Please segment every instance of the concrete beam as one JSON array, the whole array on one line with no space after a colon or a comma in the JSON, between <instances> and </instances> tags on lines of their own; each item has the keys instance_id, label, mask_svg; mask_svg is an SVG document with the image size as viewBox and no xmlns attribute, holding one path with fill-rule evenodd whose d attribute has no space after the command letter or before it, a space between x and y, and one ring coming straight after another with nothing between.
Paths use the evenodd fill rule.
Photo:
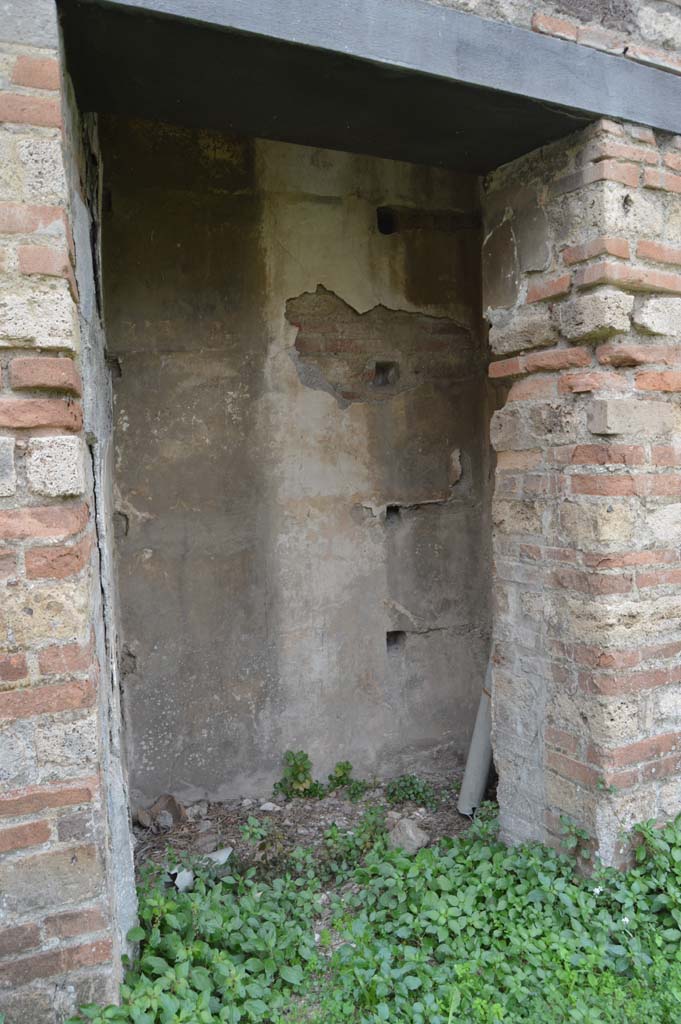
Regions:
<instances>
[{"instance_id":1,"label":"concrete beam","mask_svg":"<svg viewBox=\"0 0 681 1024\"><path fill-rule=\"evenodd\" d=\"M167 17L198 25L238 32L349 57L408 73L434 77L454 83L483 88L591 114L620 118L675 132L681 132L681 77L589 48L418 0L310 0L179 0L84 0L84 3Z\"/></svg>"}]
</instances>

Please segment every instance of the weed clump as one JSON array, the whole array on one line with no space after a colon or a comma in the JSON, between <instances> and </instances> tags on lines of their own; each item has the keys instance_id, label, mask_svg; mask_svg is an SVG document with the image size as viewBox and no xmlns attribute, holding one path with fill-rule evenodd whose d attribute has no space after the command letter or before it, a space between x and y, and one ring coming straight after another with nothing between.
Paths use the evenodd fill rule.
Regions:
<instances>
[{"instance_id":1,"label":"weed clump","mask_svg":"<svg viewBox=\"0 0 681 1024\"><path fill-rule=\"evenodd\" d=\"M282 777L274 786L274 795L291 799L297 797L315 798L320 799L341 789L345 790L349 799L355 801L362 798L371 786L367 781L352 778L353 767L349 761L338 762L328 777L328 784L313 779L311 759L305 751L287 751L284 755L284 768Z\"/></svg>"},{"instance_id":2,"label":"weed clump","mask_svg":"<svg viewBox=\"0 0 681 1024\"><path fill-rule=\"evenodd\" d=\"M413 774L405 774L389 782L385 789L386 798L391 805L399 805L409 802L425 807L430 810L436 810L439 802L436 792L432 785Z\"/></svg>"}]
</instances>

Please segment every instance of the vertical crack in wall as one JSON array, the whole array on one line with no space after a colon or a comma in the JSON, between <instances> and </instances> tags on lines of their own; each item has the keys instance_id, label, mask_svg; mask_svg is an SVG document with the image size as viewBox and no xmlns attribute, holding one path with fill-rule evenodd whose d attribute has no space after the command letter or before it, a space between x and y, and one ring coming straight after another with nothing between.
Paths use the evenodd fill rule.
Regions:
<instances>
[{"instance_id":1,"label":"vertical crack in wall","mask_svg":"<svg viewBox=\"0 0 681 1024\"><path fill-rule=\"evenodd\" d=\"M81 344L80 360L83 385L83 405L86 442L89 456L91 513L96 543L96 578L91 589L92 621L96 654L102 676L99 686L99 730L102 801L105 817L102 823L102 847L112 919L116 966L112 979L114 988L119 977L118 954L127 950L126 934L136 919L136 896L126 775L121 738L122 721L116 661L116 607L111 555L110 504L107 500L112 419L110 375L106 363L100 254L99 207L101 164L99 155L97 121L93 115L80 115L68 82L64 110L65 153L70 158L66 165L70 204L70 221L74 242Z\"/></svg>"}]
</instances>

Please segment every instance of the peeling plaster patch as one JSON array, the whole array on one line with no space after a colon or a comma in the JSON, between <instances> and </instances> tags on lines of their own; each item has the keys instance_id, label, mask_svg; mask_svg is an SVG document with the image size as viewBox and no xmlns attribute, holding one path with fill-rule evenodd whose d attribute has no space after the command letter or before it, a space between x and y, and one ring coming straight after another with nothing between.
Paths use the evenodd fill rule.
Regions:
<instances>
[{"instance_id":1,"label":"peeling plaster patch","mask_svg":"<svg viewBox=\"0 0 681 1024\"><path fill-rule=\"evenodd\" d=\"M471 372L477 360L475 341L468 330L450 319L376 305L366 313L357 313L348 303L322 285L318 285L315 292L306 292L286 302L286 320L299 330L291 354L300 380L305 386L332 394L343 409L354 402L376 402L389 400L428 381L457 378Z\"/></svg>"}]
</instances>

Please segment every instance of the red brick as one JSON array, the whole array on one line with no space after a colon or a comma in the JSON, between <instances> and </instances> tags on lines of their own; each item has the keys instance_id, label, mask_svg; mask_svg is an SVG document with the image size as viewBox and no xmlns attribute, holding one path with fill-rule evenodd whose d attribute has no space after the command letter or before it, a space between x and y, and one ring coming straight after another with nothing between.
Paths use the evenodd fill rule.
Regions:
<instances>
[{"instance_id":1,"label":"red brick","mask_svg":"<svg viewBox=\"0 0 681 1024\"><path fill-rule=\"evenodd\" d=\"M91 803L97 790L97 779L90 777L53 786L37 787L28 787L19 791L5 792L0 798L0 817L19 817L40 812L49 809Z\"/></svg>"},{"instance_id":2,"label":"red brick","mask_svg":"<svg viewBox=\"0 0 681 1024\"><path fill-rule=\"evenodd\" d=\"M65 250L53 248L46 245L27 245L18 247L19 266L20 272L28 276L32 275L58 277L65 278L68 282L72 297L77 301L78 295L77 286L69 255Z\"/></svg>"},{"instance_id":3,"label":"red brick","mask_svg":"<svg viewBox=\"0 0 681 1024\"><path fill-rule=\"evenodd\" d=\"M42 398L2 398L0 402L0 426L15 429L28 429L48 427L77 432L82 429L82 409L79 403L69 400Z\"/></svg>"},{"instance_id":4,"label":"red brick","mask_svg":"<svg viewBox=\"0 0 681 1024\"><path fill-rule=\"evenodd\" d=\"M579 741L578 737L564 730L551 726L547 726L545 733L545 742L564 751L569 754L576 753L579 745Z\"/></svg>"},{"instance_id":5,"label":"red brick","mask_svg":"<svg viewBox=\"0 0 681 1024\"><path fill-rule=\"evenodd\" d=\"M641 653L644 661L657 660L675 658L681 653L681 642L673 642L659 645L653 645L643 648Z\"/></svg>"},{"instance_id":6,"label":"red brick","mask_svg":"<svg viewBox=\"0 0 681 1024\"><path fill-rule=\"evenodd\" d=\"M681 477L677 474L664 474L662 475L651 475L645 482L647 485L645 493L651 496L681 497Z\"/></svg>"},{"instance_id":7,"label":"red brick","mask_svg":"<svg viewBox=\"0 0 681 1024\"><path fill-rule=\"evenodd\" d=\"M18 719L70 710L75 710L92 706L95 698L94 688L90 679L59 684L33 687L0 693L0 719Z\"/></svg>"},{"instance_id":8,"label":"red brick","mask_svg":"<svg viewBox=\"0 0 681 1024\"><path fill-rule=\"evenodd\" d=\"M623 141L608 138L595 140L588 144L581 155L584 160L599 161L605 159L609 159L657 165L660 158L657 149L634 145ZM620 255L618 252L612 255Z\"/></svg>"},{"instance_id":9,"label":"red brick","mask_svg":"<svg viewBox=\"0 0 681 1024\"><path fill-rule=\"evenodd\" d=\"M32 579L43 578L63 578L75 575L88 565L91 548L91 538L87 537L74 544L45 547L35 547L27 550L25 555L26 573L27 577Z\"/></svg>"},{"instance_id":10,"label":"red brick","mask_svg":"<svg viewBox=\"0 0 681 1024\"><path fill-rule=\"evenodd\" d=\"M570 477L570 485L572 493L584 495L605 496L633 496L637 494L636 482L630 475L592 474L590 475L575 475Z\"/></svg>"},{"instance_id":11,"label":"red brick","mask_svg":"<svg viewBox=\"0 0 681 1024\"><path fill-rule=\"evenodd\" d=\"M542 548L534 545L520 545L519 550L521 557L532 560L549 561L576 564L577 558L577 553L572 549L568 548L546 547Z\"/></svg>"},{"instance_id":12,"label":"red brick","mask_svg":"<svg viewBox=\"0 0 681 1024\"><path fill-rule=\"evenodd\" d=\"M65 939L77 937L94 932L107 930L107 921L101 909L97 908L91 908L73 912L66 912L48 917L45 921L46 932L49 937Z\"/></svg>"},{"instance_id":13,"label":"red brick","mask_svg":"<svg viewBox=\"0 0 681 1024\"><path fill-rule=\"evenodd\" d=\"M66 391L78 396L81 394L81 383L78 371L72 359L66 357L62 358L52 357L16 357L10 365L10 384L16 390L29 389Z\"/></svg>"},{"instance_id":14,"label":"red brick","mask_svg":"<svg viewBox=\"0 0 681 1024\"><path fill-rule=\"evenodd\" d=\"M18 247L19 268L21 273L27 275L40 275L62 277L71 277L72 271L68 254L65 250L55 248L45 245L24 245Z\"/></svg>"},{"instance_id":15,"label":"red brick","mask_svg":"<svg viewBox=\"0 0 681 1024\"><path fill-rule=\"evenodd\" d=\"M89 807L85 809L66 813L59 816L57 824L57 834L59 842L68 842L75 841L84 842L92 839L94 831L94 825L92 813L92 809Z\"/></svg>"},{"instance_id":16,"label":"red brick","mask_svg":"<svg viewBox=\"0 0 681 1024\"><path fill-rule=\"evenodd\" d=\"M611 771L607 770L603 771L601 780L604 786L608 787L613 786L618 790L624 790L632 787L640 782L640 770L637 768L627 770Z\"/></svg>"},{"instance_id":17,"label":"red brick","mask_svg":"<svg viewBox=\"0 0 681 1024\"><path fill-rule=\"evenodd\" d=\"M630 253L629 244L626 239L617 237L599 236L583 244L565 248L562 253L564 261L567 265L571 265L604 255L610 255L628 260Z\"/></svg>"},{"instance_id":18,"label":"red brick","mask_svg":"<svg viewBox=\"0 0 681 1024\"><path fill-rule=\"evenodd\" d=\"M678 562L680 556L674 549L655 549L634 552L616 553L585 553L582 558L586 566L602 569L615 569L656 564L666 564ZM641 579L639 575L637 582Z\"/></svg>"},{"instance_id":19,"label":"red brick","mask_svg":"<svg viewBox=\"0 0 681 1024\"><path fill-rule=\"evenodd\" d=\"M583 188L600 181L610 181L622 184L632 188L638 188L640 169L638 165L611 160L603 160L596 163L588 164L556 181L551 188L552 195L557 195Z\"/></svg>"},{"instance_id":20,"label":"red brick","mask_svg":"<svg viewBox=\"0 0 681 1024\"><path fill-rule=\"evenodd\" d=\"M605 262L601 262L575 271L575 283L578 288L586 288L601 284L609 284L630 290L681 293L681 275L657 270L650 268Z\"/></svg>"},{"instance_id":21,"label":"red brick","mask_svg":"<svg viewBox=\"0 0 681 1024\"><path fill-rule=\"evenodd\" d=\"M570 463L574 465L628 465L632 466L645 464L645 452L641 446L601 445L591 444L593 445L576 445L571 454Z\"/></svg>"},{"instance_id":22,"label":"red brick","mask_svg":"<svg viewBox=\"0 0 681 1024\"><path fill-rule=\"evenodd\" d=\"M498 360L490 363L488 371L489 377L493 379L519 375L525 372L522 365L520 358L514 356L513 358Z\"/></svg>"},{"instance_id":23,"label":"red brick","mask_svg":"<svg viewBox=\"0 0 681 1024\"><path fill-rule=\"evenodd\" d=\"M657 142L655 135L652 129L644 126L632 125L628 127L628 134L638 141L651 145L656 146Z\"/></svg>"},{"instance_id":24,"label":"red brick","mask_svg":"<svg viewBox=\"0 0 681 1024\"><path fill-rule=\"evenodd\" d=\"M681 466L681 448L677 448L670 446L652 446L651 451L651 464L666 467L677 467Z\"/></svg>"},{"instance_id":25,"label":"red brick","mask_svg":"<svg viewBox=\"0 0 681 1024\"><path fill-rule=\"evenodd\" d=\"M19 55L12 70L11 82L16 85L31 88L56 91L60 88L60 71L58 59L44 57L38 58L25 55Z\"/></svg>"},{"instance_id":26,"label":"red brick","mask_svg":"<svg viewBox=\"0 0 681 1024\"><path fill-rule=\"evenodd\" d=\"M38 821L15 827L0 830L0 853L11 852L44 844L50 839L51 830L48 822Z\"/></svg>"},{"instance_id":27,"label":"red brick","mask_svg":"<svg viewBox=\"0 0 681 1024\"><path fill-rule=\"evenodd\" d=\"M46 127L61 127L61 109L59 99L55 97L45 97L9 92L0 92L0 122L27 124Z\"/></svg>"},{"instance_id":28,"label":"red brick","mask_svg":"<svg viewBox=\"0 0 681 1024\"><path fill-rule=\"evenodd\" d=\"M503 472L519 470L527 470L535 468L541 464L542 456L542 452L537 450L530 450L526 451L516 451L498 452L497 457L496 468L498 472Z\"/></svg>"},{"instance_id":29,"label":"red brick","mask_svg":"<svg viewBox=\"0 0 681 1024\"><path fill-rule=\"evenodd\" d=\"M44 675L74 673L87 671L92 663L93 657L92 645L82 645L74 644L56 645L45 648L39 652L38 658L40 672Z\"/></svg>"},{"instance_id":30,"label":"red brick","mask_svg":"<svg viewBox=\"0 0 681 1024\"><path fill-rule=\"evenodd\" d=\"M624 38L621 34L606 30L597 25L578 26L577 41L583 45L610 53L619 54L623 52L626 44Z\"/></svg>"},{"instance_id":31,"label":"red brick","mask_svg":"<svg viewBox=\"0 0 681 1024\"><path fill-rule=\"evenodd\" d=\"M595 788L600 778L600 774L595 770L573 759L550 749L546 755L546 764L548 768L554 770L560 775L590 788Z\"/></svg>"},{"instance_id":32,"label":"red brick","mask_svg":"<svg viewBox=\"0 0 681 1024\"><path fill-rule=\"evenodd\" d=\"M662 364L671 365L681 362L681 353L679 349L671 346L649 345L625 343L621 344L608 343L597 347L596 354L598 361L602 364L617 367L626 367L647 364Z\"/></svg>"},{"instance_id":33,"label":"red brick","mask_svg":"<svg viewBox=\"0 0 681 1024\"><path fill-rule=\"evenodd\" d=\"M554 349L527 355L524 359L524 365L527 371L531 373L541 371L554 371L578 367L584 367L590 365L592 361L591 352L585 348L572 348Z\"/></svg>"},{"instance_id":34,"label":"red brick","mask_svg":"<svg viewBox=\"0 0 681 1024\"><path fill-rule=\"evenodd\" d=\"M556 384L554 379L550 378L528 378L514 381L508 396L508 401L546 399L555 397L556 391Z\"/></svg>"},{"instance_id":35,"label":"red brick","mask_svg":"<svg viewBox=\"0 0 681 1024\"><path fill-rule=\"evenodd\" d=\"M32 205L5 202L0 204L0 234L32 234L51 227L56 222L66 223L65 212L62 207L39 205Z\"/></svg>"},{"instance_id":36,"label":"red brick","mask_svg":"<svg viewBox=\"0 0 681 1024\"><path fill-rule=\"evenodd\" d=\"M667 171L650 168L644 169L644 176L643 185L648 188L676 193L681 192L681 175L677 175Z\"/></svg>"},{"instance_id":37,"label":"red brick","mask_svg":"<svg viewBox=\"0 0 681 1024\"><path fill-rule=\"evenodd\" d=\"M677 74L681 74L681 59L675 54L667 50L662 50L635 43L629 43L627 50L627 57L636 62L663 69Z\"/></svg>"},{"instance_id":38,"label":"red brick","mask_svg":"<svg viewBox=\"0 0 681 1024\"><path fill-rule=\"evenodd\" d=\"M594 596L629 593L632 588L632 579L630 575L621 575L613 576L599 575L593 572L580 572L562 568L553 572L552 581L555 586Z\"/></svg>"},{"instance_id":39,"label":"red brick","mask_svg":"<svg viewBox=\"0 0 681 1024\"><path fill-rule=\"evenodd\" d=\"M74 506L37 506L6 510L0 510L0 538L8 540L22 540L43 538L64 539L83 531L88 522L89 512L87 505L81 504Z\"/></svg>"},{"instance_id":40,"label":"red brick","mask_svg":"<svg viewBox=\"0 0 681 1024\"><path fill-rule=\"evenodd\" d=\"M565 274L556 278L539 282L531 282L528 287L526 301L528 304L560 297L565 295L569 292L571 283L571 278L570 274Z\"/></svg>"},{"instance_id":41,"label":"red brick","mask_svg":"<svg viewBox=\"0 0 681 1024\"><path fill-rule=\"evenodd\" d=\"M667 569L637 574L637 584L641 589L660 586L678 586L681 582L681 569Z\"/></svg>"},{"instance_id":42,"label":"red brick","mask_svg":"<svg viewBox=\"0 0 681 1024\"><path fill-rule=\"evenodd\" d=\"M19 987L37 979L64 974L77 969L108 963L112 956L111 942L107 939L75 947L59 948L49 952L40 953L11 962L0 966L0 985Z\"/></svg>"},{"instance_id":43,"label":"red brick","mask_svg":"<svg viewBox=\"0 0 681 1024\"><path fill-rule=\"evenodd\" d=\"M13 682L25 678L28 674L28 669L26 659L23 653L15 654L0 654L0 681L5 682Z\"/></svg>"},{"instance_id":44,"label":"red brick","mask_svg":"<svg viewBox=\"0 0 681 1024\"><path fill-rule=\"evenodd\" d=\"M681 171L681 153L668 153L664 158L664 162L667 167L674 171Z\"/></svg>"},{"instance_id":45,"label":"red brick","mask_svg":"<svg viewBox=\"0 0 681 1024\"><path fill-rule=\"evenodd\" d=\"M640 664L640 653L636 651L619 651L603 650L602 648L588 645L578 644L573 648L573 657L576 664L586 667L605 669L614 669L631 668Z\"/></svg>"},{"instance_id":46,"label":"red brick","mask_svg":"<svg viewBox=\"0 0 681 1024\"><path fill-rule=\"evenodd\" d=\"M641 767L640 772L640 782L643 783L655 781L656 779L669 777L677 775L681 769L681 754L675 754L657 761L650 762Z\"/></svg>"},{"instance_id":47,"label":"red brick","mask_svg":"<svg viewBox=\"0 0 681 1024\"><path fill-rule=\"evenodd\" d=\"M675 673L668 669L648 669L637 671L622 671L613 676L599 673L580 674L579 687L587 692L605 695L612 695L631 694L668 685L681 681L681 671Z\"/></svg>"},{"instance_id":48,"label":"red brick","mask_svg":"<svg viewBox=\"0 0 681 1024\"><path fill-rule=\"evenodd\" d=\"M539 12L535 12L532 18L532 29L537 32L553 36L571 41L577 41L577 25L567 20L544 14Z\"/></svg>"},{"instance_id":49,"label":"red brick","mask_svg":"<svg viewBox=\"0 0 681 1024\"><path fill-rule=\"evenodd\" d=\"M616 135L622 138L626 138L626 133L624 127L618 122L613 121L607 118L601 117L583 130L585 135L591 137L600 137L604 133L611 135Z\"/></svg>"},{"instance_id":50,"label":"red brick","mask_svg":"<svg viewBox=\"0 0 681 1024\"><path fill-rule=\"evenodd\" d=\"M637 245L637 256L640 258L673 265L681 265L681 249L650 240L640 240Z\"/></svg>"},{"instance_id":51,"label":"red brick","mask_svg":"<svg viewBox=\"0 0 681 1024\"><path fill-rule=\"evenodd\" d=\"M594 371L590 372L574 373L561 375L559 382L559 393L580 393L604 390L629 390L630 385L627 379L616 373Z\"/></svg>"},{"instance_id":52,"label":"red brick","mask_svg":"<svg viewBox=\"0 0 681 1024\"><path fill-rule=\"evenodd\" d=\"M644 371L637 374L635 380L636 389L649 391L672 392L681 392L681 371Z\"/></svg>"},{"instance_id":53,"label":"red brick","mask_svg":"<svg viewBox=\"0 0 681 1024\"><path fill-rule=\"evenodd\" d=\"M30 949L34 949L40 945L40 931L36 924L30 923L11 928L3 928L0 932L0 956L3 957L20 953Z\"/></svg>"}]
</instances>

